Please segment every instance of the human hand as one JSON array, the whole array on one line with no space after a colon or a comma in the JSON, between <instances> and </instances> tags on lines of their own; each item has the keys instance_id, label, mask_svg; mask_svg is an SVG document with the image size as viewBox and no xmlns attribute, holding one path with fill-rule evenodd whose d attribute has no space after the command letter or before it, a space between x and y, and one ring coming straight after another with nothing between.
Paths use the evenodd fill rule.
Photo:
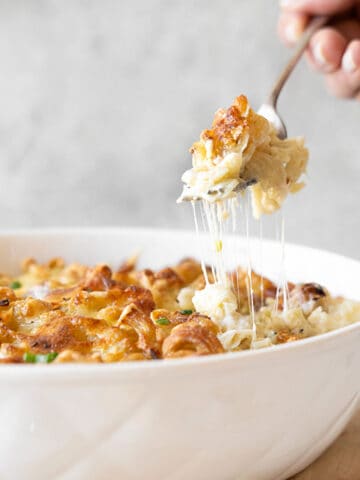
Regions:
<instances>
[{"instance_id":1,"label":"human hand","mask_svg":"<svg viewBox=\"0 0 360 480\"><path fill-rule=\"evenodd\" d=\"M310 65L317 71L323 74L328 90L333 94L339 97L360 99L360 0L280 0L281 10L278 26L278 32L284 43L290 46L295 44L312 16L322 14L343 14L329 26L324 27L314 34L310 41L306 56Z\"/></svg>"}]
</instances>

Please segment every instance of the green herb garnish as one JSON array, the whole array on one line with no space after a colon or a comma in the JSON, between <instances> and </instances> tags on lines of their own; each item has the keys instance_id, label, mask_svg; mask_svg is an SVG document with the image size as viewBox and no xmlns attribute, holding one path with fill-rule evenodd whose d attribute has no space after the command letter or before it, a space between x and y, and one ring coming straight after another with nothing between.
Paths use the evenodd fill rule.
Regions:
<instances>
[{"instance_id":1,"label":"green herb garnish","mask_svg":"<svg viewBox=\"0 0 360 480\"><path fill-rule=\"evenodd\" d=\"M170 323L170 321L165 317L161 317L156 320L156 322L157 324L162 325L169 325Z\"/></svg>"},{"instance_id":2,"label":"green herb garnish","mask_svg":"<svg viewBox=\"0 0 360 480\"><path fill-rule=\"evenodd\" d=\"M27 352L23 354L23 359L25 363L51 363L58 355L58 353L54 352L53 352L46 354L35 354L31 352Z\"/></svg>"},{"instance_id":3,"label":"green herb garnish","mask_svg":"<svg viewBox=\"0 0 360 480\"><path fill-rule=\"evenodd\" d=\"M15 280L10 283L10 288L13 289L18 289L22 287L22 285L19 281Z\"/></svg>"},{"instance_id":4,"label":"green herb garnish","mask_svg":"<svg viewBox=\"0 0 360 480\"><path fill-rule=\"evenodd\" d=\"M186 310L181 310L180 313L185 315L189 315L193 313L193 310L189 309L184 309Z\"/></svg>"}]
</instances>

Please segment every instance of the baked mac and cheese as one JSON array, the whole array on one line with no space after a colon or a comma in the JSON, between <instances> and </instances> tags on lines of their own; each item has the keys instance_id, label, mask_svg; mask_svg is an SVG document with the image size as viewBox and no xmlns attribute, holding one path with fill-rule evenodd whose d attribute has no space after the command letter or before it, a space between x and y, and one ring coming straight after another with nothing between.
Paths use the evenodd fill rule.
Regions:
<instances>
[{"instance_id":1,"label":"baked mac and cheese","mask_svg":"<svg viewBox=\"0 0 360 480\"><path fill-rule=\"evenodd\" d=\"M14 277L6 274L0 275L0 363L120 362L124 361L166 359L213 354L274 345L316 335L356 321L360 319L360 303L333 297L322 287L316 284L289 285L289 304L286 311L282 303L282 297L274 283L252 272L252 277L256 330L254 338L245 271L240 268L227 275L234 286L230 296L215 284L209 286L213 289L211 296L203 295L206 282L200 263L190 258L163 270L137 269L133 258L114 271L107 265L90 266L75 263L67 265L58 257L43 265L30 258L24 261L22 273ZM207 266L208 280L212 281L211 270Z\"/></svg>"}]
</instances>

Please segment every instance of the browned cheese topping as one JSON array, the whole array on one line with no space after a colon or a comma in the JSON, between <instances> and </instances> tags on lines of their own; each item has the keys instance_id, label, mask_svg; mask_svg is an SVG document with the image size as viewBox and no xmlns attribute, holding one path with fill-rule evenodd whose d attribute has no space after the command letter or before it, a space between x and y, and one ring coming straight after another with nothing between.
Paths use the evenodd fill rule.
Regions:
<instances>
[{"instance_id":1,"label":"browned cheese topping","mask_svg":"<svg viewBox=\"0 0 360 480\"><path fill-rule=\"evenodd\" d=\"M200 308L196 312L194 296L205 290L206 284L200 264L192 258L186 258L175 265L160 270L138 269L134 258L130 258L115 271L103 264L92 267L75 263L66 265L61 258L54 258L43 265L30 258L22 263L22 273L16 276L0 274L0 363L119 362L123 361L168 359L215 354L283 343L324 332L359 319L359 304L330 296L324 288L315 283L287 284L288 296L286 312L283 302L283 292L270 280L252 272L253 304L248 300L248 274L241 267L228 274L233 298L237 305L237 312L229 311L229 304L218 305L226 313L214 316ZM253 308L256 316L257 337L252 347L251 314ZM207 267L208 281L213 282L211 269Z\"/></svg>"},{"instance_id":2,"label":"browned cheese topping","mask_svg":"<svg viewBox=\"0 0 360 480\"><path fill-rule=\"evenodd\" d=\"M0 275L0 362L18 362L42 360L49 354L57 354L53 362L110 362L172 358L193 355L205 355L224 352L223 347L217 337L217 326L208 318L190 311L182 312L176 300L180 289L198 280L201 275L200 265L192 259L185 259L174 267L157 271L147 270L136 270L133 259L126 262L115 272L105 265L99 265L94 268L76 264L66 266L61 259L53 259L45 265L28 258L23 264L23 272L14 280L8 275Z\"/></svg>"}]
</instances>

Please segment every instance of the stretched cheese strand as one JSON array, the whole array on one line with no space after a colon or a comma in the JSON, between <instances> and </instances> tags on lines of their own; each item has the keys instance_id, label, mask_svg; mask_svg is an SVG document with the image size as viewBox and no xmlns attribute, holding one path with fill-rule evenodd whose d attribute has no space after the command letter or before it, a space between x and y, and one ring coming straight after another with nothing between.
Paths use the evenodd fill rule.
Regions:
<instances>
[{"instance_id":1,"label":"stretched cheese strand","mask_svg":"<svg viewBox=\"0 0 360 480\"><path fill-rule=\"evenodd\" d=\"M289 295L287 279L286 271L285 242L285 222L284 213L282 209L279 214L279 218L277 220L277 239L279 242L280 249L279 256L279 276L277 284L277 288L274 306L274 311L277 312L279 311L279 307L280 297L282 297L282 314L286 316L288 309L288 299Z\"/></svg>"},{"instance_id":2,"label":"stretched cheese strand","mask_svg":"<svg viewBox=\"0 0 360 480\"><path fill-rule=\"evenodd\" d=\"M265 305L264 304L264 286L263 267L263 221L262 216L261 216L258 221L259 225L259 229L258 233L259 239L259 269L261 277L260 280L260 292L261 306Z\"/></svg>"},{"instance_id":3,"label":"stretched cheese strand","mask_svg":"<svg viewBox=\"0 0 360 480\"><path fill-rule=\"evenodd\" d=\"M201 256L201 264L206 284L204 289L196 292L193 298L193 304L198 312L208 315L219 325L224 333L230 324L234 326L244 319L244 314L240 314L241 305L239 305L235 292L239 291L239 269L235 270L236 274L231 277L226 273L242 264L246 267L246 280L249 327L252 332L251 348L257 348L257 331L252 272L255 247L251 240L251 205L248 193L239 201L235 198L227 199L210 204L205 201L193 202L193 207L195 227L200 242ZM278 259L279 266L278 285L273 310L274 314L287 315L288 307L288 292L285 263L285 219L282 211L274 217L276 224L276 237L279 242ZM263 226L260 220L253 220L256 224L258 235L258 261L261 273L263 270ZM243 234L245 238L245 258L240 259L240 250L236 242L239 234ZM260 301L262 307L264 304L264 285L263 276L261 278L260 290L261 294ZM205 235L200 237L199 211L201 216ZM210 279L205 262L205 257L210 264L212 275ZM227 236L231 232L233 236Z\"/></svg>"},{"instance_id":4,"label":"stretched cheese strand","mask_svg":"<svg viewBox=\"0 0 360 480\"><path fill-rule=\"evenodd\" d=\"M249 219L251 208L248 195L245 198L245 227L247 247L247 287L249 307L253 335L252 340L252 344L256 339L256 329L255 314L254 299L252 277L251 252L250 238L249 223Z\"/></svg>"},{"instance_id":5,"label":"stretched cheese strand","mask_svg":"<svg viewBox=\"0 0 360 480\"><path fill-rule=\"evenodd\" d=\"M200 234L199 225L197 217L196 203L197 202L193 201L191 203L192 205L194 221L197 239L199 244L201 243L200 238ZM209 282L207 271L205 264L204 255L200 253L200 257L201 267L204 277L207 286Z\"/></svg>"},{"instance_id":6,"label":"stretched cheese strand","mask_svg":"<svg viewBox=\"0 0 360 480\"><path fill-rule=\"evenodd\" d=\"M204 236L204 241L200 241L202 255L201 262L206 284L204 289L196 292L193 298L193 303L197 311L208 315L221 326L225 323L237 323L240 317L238 301L234 293L239 290L238 268L236 270L236 275L230 279L227 273L227 267L235 268L241 263L238 261L239 249L234 245L230 248L231 239L225 234L232 229L234 244L239 227L243 226L243 230L246 236L246 259L247 275L246 284L252 334L252 342L256 341L256 330L254 296L253 292L250 229L251 205L248 196L240 203L234 198L220 201L210 204L205 201L198 202L203 222L205 233L208 232L208 237ZM206 237L210 243L210 264L212 269L213 283L210 282L206 269L204 255L207 249ZM193 205L195 225L199 239L199 224L197 216L197 205ZM240 214L240 221L237 220Z\"/></svg>"}]
</instances>

